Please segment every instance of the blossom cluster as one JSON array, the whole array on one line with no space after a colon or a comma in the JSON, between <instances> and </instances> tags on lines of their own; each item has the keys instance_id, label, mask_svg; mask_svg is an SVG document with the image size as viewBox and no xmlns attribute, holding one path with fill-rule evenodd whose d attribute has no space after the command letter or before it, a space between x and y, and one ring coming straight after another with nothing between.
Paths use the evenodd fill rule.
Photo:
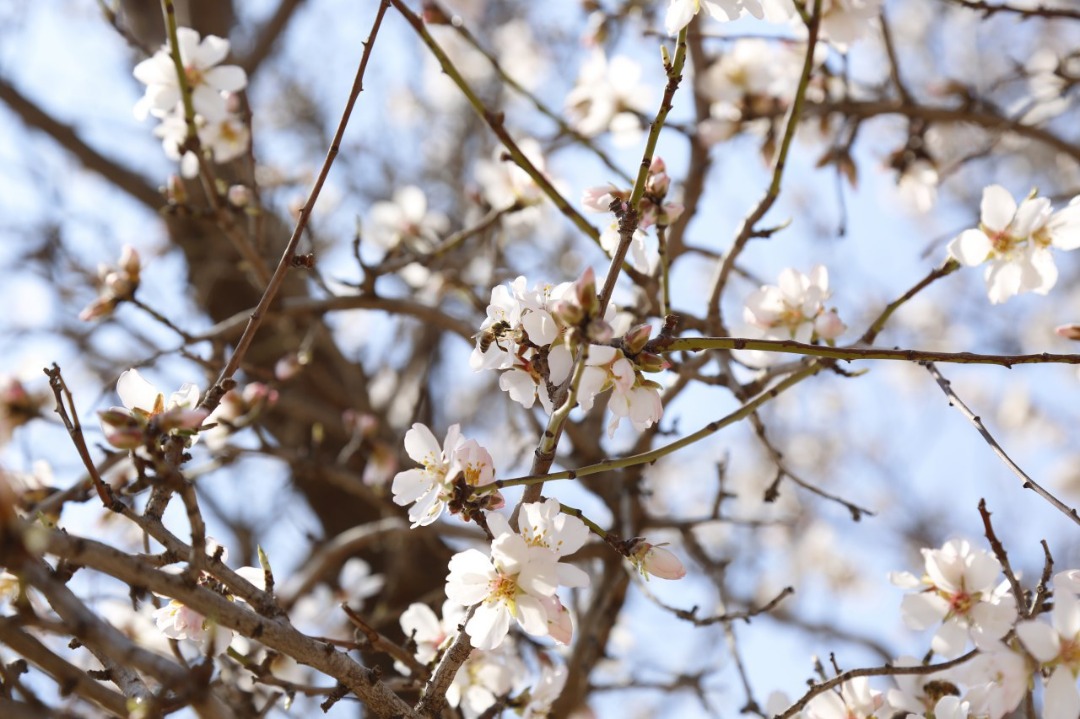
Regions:
<instances>
[{"instance_id":1,"label":"blossom cluster","mask_svg":"<svg viewBox=\"0 0 1080 719\"><path fill-rule=\"evenodd\" d=\"M172 52L178 52L194 112L194 128L203 151L215 162L224 163L241 156L248 148L249 132L238 112L237 94L247 86L246 72L238 66L220 64L229 54L229 41L212 35L201 39L199 33L190 28L179 27L176 34L177 46L171 50L167 45L135 67L133 73L136 79L147 86L144 95L135 105L134 112L137 119L142 120L151 115L161 120L154 134L161 139L167 156L180 162L184 177L193 177L197 173L198 159L190 149L188 140L191 134L182 95L182 87Z\"/></svg>"},{"instance_id":2,"label":"blossom cluster","mask_svg":"<svg viewBox=\"0 0 1080 719\"><path fill-rule=\"evenodd\" d=\"M658 251L646 249L647 236L645 230L654 225L667 226L675 222L685 208L679 203L665 201L670 187L670 178L667 174L665 162L657 155L650 166L640 204L638 224L633 233L629 250L629 255L632 266L641 273L654 273L659 261ZM600 238L601 247L612 257L620 242L619 223L618 216L629 209L628 202L633 191L628 188L619 188L612 185L589 188L585 190L582 201L587 210L595 212L611 212L617 209L616 216L602 232ZM614 205L617 200L620 204Z\"/></svg>"},{"instance_id":3,"label":"blossom cluster","mask_svg":"<svg viewBox=\"0 0 1080 719\"><path fill-rule=\"evenodd\" d=\"M815 265L808 275L789 267L781 272L776 285L764 285L750 295L744 304L742 335L750 339L791 340L806 343L822 341L831 345L846 329L836 310L825 306L830 296L828 270L822 265Z\"/></svg>"},{"instance_id":4,"label":"blossom cluster","mask_svg":"<svg viewBox=\"0 0 1080 719\"><path fill-rule=\"evenodd\" d=\"M409 516L413 528L433 523L454 499L460 489L478 488L492 483L495 478L493 461L489 452L474 440L463 438L459 425L451 425L441 447L429 428L417 422L405 435L405 448L408 455L422 466L402 471L395 475L391 487L395 503L404 506L410 504ZM493 509L502 505L502 496L496 491L486 496L486 508Z\"/></svg>"},{"instance_id":5,"label":"blossom cluster","mask_svg":"<svg viewBox=\"0 0 1080 719\"><path fill-rule=\"evenodd\" d=\"M209 412L198 408L199 390L194 384L186 383L166 400L165 395L143 377L136 369L129 369L121 374L117 382L117 392L124 407L114 407L98 413L106 440L115 447L131 450L138 449L147 444L148 439L156 441L158 437L147 437L152 430L160 435L175 434L194 438L194 433L208 416Z\"/></svg>"},{"instance_id":6,"label":"blossom cluster","mask_svg":"<svg viewBox=\"0 0 1080 719\"><path fill-rule=\"evenodd\" d=\"M568 378L573 367L575 348L588 343L586 364L578 390L577 401L585 411L590 410L597 395L611 388L612 398L608 405L614 416L608 428L612 435L623 417L628 418L640 432L659 420L663 411L657 382L644 378L643 372L658 372L667 366L661 358L644 350L652 329L647 324L622 332L614 306L608 305L602 318L598 316L594 274L588 269L577 282L554 285L541 284L528 289L528 280L522 275L508 284L495 287L469 365L476 371L492 369L501 371L499 385L512 399L528 409L538 401L549 414L554 411L554 397L559 388Z\"/></svg>"}]
</instances>

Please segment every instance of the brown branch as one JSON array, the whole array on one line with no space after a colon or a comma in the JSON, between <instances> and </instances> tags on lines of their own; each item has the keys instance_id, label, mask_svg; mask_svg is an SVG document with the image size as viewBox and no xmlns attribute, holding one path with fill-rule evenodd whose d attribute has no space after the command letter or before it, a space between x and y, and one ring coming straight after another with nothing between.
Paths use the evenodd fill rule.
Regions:
<instances>
[{"instance_id":1,"label":"brown branch","mask_svg":"<svg viewBox=\"0 0 1080 719\"><path fill-rule=\"evenodd\" d=\"M273 15L257 30L255 42L245 55L237 62L246 72L250 76L255 74L261 65L269 56L275 45L288 26L296 11L304 4L305 0L281 0Z\"/></svg>"},{"instance_id":2,"label":"brown branch","mask_svg":"<svg viewBox=\"0 0 1080 719\"><path fill-rule=\"evenodd\" d=\"M219 625L238 632L338 680L379 716L417 718L412 709L379 680L375 672L362 666L332 646L300 633L287 620L264 617L243 606L177 575L147 567L136 559L103 543L57 531L40 528L34 533L48 553L111 576L131 586L143 587L157 594L175 599L191 609L215 620ZM172 663L160 656L137 647L115 630L105 624L110 646L124 648L119 657L137 658L139 664L153 670L156 677L170 685L183 686L189 671L182 669L178 675L171 669ZM50 589L42 591L64 591L81 607L68 588L55 582L45 582L40 569L28 579L37 588L44 582ZM104 624L84 608L83 612L68 619L77 627ZM40 567L35 561L24 562L24 568Z\"/></svg>"},{"instance_id":3,"label":"brown branch","mask_svg":"<svg viewBox=\"0 0 1080 719\"><path fill-rule=\"evenodd\" d=\"M1005 3L991 3L984 0L947 0L954 4L965 8L982 12L985 18L1001 12L1019 15L1021 19L1038 18L1048 19L1053 18L1060 18L1080 20L1080 10L1073 10L1061 8L1056 8L1039 5L1032 7L1024 7L1012 5Z\"/></svg>"},{"instance_id":4,"label":"brown branch","mask_svg":"<svg viewBox=\"0 0 1080 719\"><path fill-rule=\"evenodd\" d=\"M28 126L42 131L79 160L85 168L98 174L155 213L164 203L162 196L148 180L97 151L80 138L73 127L56 119L19 91L4 78L0 77L0 101L6 105Z\"/></svg>"},{"instance_id":5,"label":"brown branch","mask_svg":"<svg viewBox=\"0 0 1080 719\"><path fill-rule=\"evenodd\" d=\"M36 638L24 631L22 627L23 620L13 617L2 617L0 621L0 641L43 671L55 680L62 695L70 692L105 709L120 717L128 716L127 699L121 694L90 678L84 670L74 666L50 650Z\"/></svg>"}]
</instances>

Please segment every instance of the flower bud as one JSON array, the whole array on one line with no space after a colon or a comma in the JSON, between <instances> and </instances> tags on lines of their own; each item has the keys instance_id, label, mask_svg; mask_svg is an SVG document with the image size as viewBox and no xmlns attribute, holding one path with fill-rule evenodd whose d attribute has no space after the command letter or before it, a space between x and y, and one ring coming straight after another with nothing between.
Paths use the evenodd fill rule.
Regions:
<instances>
[{"instance_id":1,"label":"flower bud","mask_svg":"<svg viewBox=\"0 0 1080 719\"><path fill-rule=\"evenodd\" d=\"M827 342L831 343L842 334L847 328L845 324L841 321L835 310L830 310L816 317L814 324L814 328L816 333L819 338Z\"/></svg>"},{"instance_id":2,"label":"flower bud","mask_svg":"<svg viewBox=\"0 0 1080 719\"><path fill-rule=\"evenodd\" d=\"M643 351L652 333L652 327L648 324L643 324L629 330L623 338L623 345L627 355L633 356L638 354Z\"/></svg>"},{"instance_id":3,"label":"flower bud","mask_svg":"<svg viewBox=\"0 0 1080 719\"><path fill-rule=\"evenodd\" d=\"M128 275L130 280L137 285L141 270L141 260L137 251L129 245L124 245L121 254L119 261L119 268Z\"/></svg>"},{"instance_id":4,"label":"flower bud","mask_svg":"<svg viewBox=\"0 0 1080 719\"><path fill-rule=\"evenodd\" d=\"M610 204L614 199L611 187L592 187L586 189L583 194L582 203L587 209L597 212L608 212Z\"/></svg>"},{"instance_id":5,"label":"flower bud","mask_svg":"<svg viewBox=\"0 0 1080 719\"><path fill-rule=\"evenodd\" d=\"M595 274L592 268L588 266L574 285L575 296L578 303L585 315L589 316L593 316L597 314L599 310L599 300L596 293L596 287Z\"/></svg>"},{"instance_id":6,"label":"flower bud","mask_svg":"<svg viewBox=\"0 0 1080 719\"><path fill-rule=\"evenodd\" d=\"M660 156L654 156L650 165L649 173L652 174L666 173L666 164Z\"/></svg>"},{"instance_id":7,"label":"flower bud","mask_svg":"<svg viewBox=\"0 0 1080 719\"><path fill-rule=\"evenodd\" d=\"M634 359L634 364L637 369L644 372L659 372L669 368L670 364L666 359L659 355L648 352L640 352Z\"/></svg>"},{"instance_id":8,"label":"flower bud","mask_svg":"<svg viewBox=\"0 0 1080 719\"><path fill-rule=\"evenodd\" d=\"M665 203L662 207L659 220L660 224L668 226L677 221L685 209L683 204L679 203Z\"/></svg>"},{"instance_id":9,"label":"flower bud","mask_svg":"<svg viewBox=\"0 0 1080 719\"><path fill-rule=\"evenodd\" d=\"M658 197L663 197L667 194L670 187L670 178L667 174L660 173L649 177L646 184L646 188L649 193Z\"/></svg>"},{"instance_id":10,"label":"flower bud","mask_svg":"<svg viewBox=\"0 0 1080 719\"><path fill-rule=\"evenodd\" d=\"M1060 326L1055 329L1056 334L1066 339L1073 340L1080 340L1080 324L1069 324Z\"/></svg>"},{"instance_id":11,"label":"flower bud","mask_svg":"<svg viewBox=\"0 0 1080 719\"><path fill-rule=\"evenodd\" d=\"M167 181L166 189L165 193L168 200L175 205L186 205L188 201L187 191L183 179L175 173L170 175Z\"/></svg>"},{"instance_id":12,"label":"flower bud","mask_svg":"<svg viewBox=\"0 0 1080 719\"><path fill-rule=\"evenodd\" d=\"M584 312L580 306L574 302L562 301L557 301L552 307L552 315L556 317L563 326L575 326L584 320L585 316Z\"/></svg>"},{"instance_id":13,"label":"flower bud","mask_svg":"<svg viewBox=\"0 0 1080 719\"><path fill-rule=\"evenodd\" d=\"M663 579L674 580L683 578L686 573L685 567L678 558L672 552L642 540L636 545L631 554L630 559L637 569L646 577L652 575Z\"/></svg>"},{"instance_id":14,"label":"flower bud","mask_svg":"<svg viewBox=\"0 0 1080 719\"><path fill-rule=\"evenodd\" d=\"M194 409L174 408L157 416L157 423L160 430L167 433L176 430L185 430L190 431L198 429L209 414L206 409Z\"/></svg>"},{"instance_id":15,"label":"flower bud","mask_svg":"<svg viewBox=\"0 0 1080 719\"><path fill-rule=\"evenodd\" d=\"M115 310L117 302L116 298L112 297L99 297L81 311L78 317L82 321L90 321L101 318L111 316Z\"/></svg>"},{"instance_id":16,"label":"flower bud","mask_svg":"<svg viewBox=\"0 0 1080 719\"><path fill-rule=\"evenodd\" d=\"M614 328L607 322L599 318L594 318L588 325L586 329L586 335L589 342L599 344L605 344L611 341L614 336Z\"/></svg>"}]
</instances>

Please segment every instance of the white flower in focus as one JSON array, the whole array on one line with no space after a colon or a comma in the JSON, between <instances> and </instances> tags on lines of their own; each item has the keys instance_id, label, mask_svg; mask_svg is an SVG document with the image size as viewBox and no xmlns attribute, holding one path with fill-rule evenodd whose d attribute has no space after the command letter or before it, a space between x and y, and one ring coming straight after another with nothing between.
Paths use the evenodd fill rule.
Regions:
<instances>
[{"instance_id":1,"label":"white flower in focus","mask_svg":"<svg viewBox=\"0 0 1080 719\"><path fill-rule=\"evenodd\" d=\"M453 484L460 476L469 486L480 486L494 481L493 461L489 452L473 440L466 440L461 436L459 425L451 425L441 448L435 437L425 425L417 422L406 434L404 442L407 455L422 466L400 472L394 477L391 489L395 503L402 506L415 503L408 512L413 528L430 524L440 516L453 493Z\"/></svg>"},{"instance_id":2,"label":"white flower in focus","mask_svg":"<svg viewBox=\"0 0 1080 719\"><path fill-rule=\"evenodd\" d=\"M514 330L520 325L523 307L519 297L524 294L527 280L524 276L519 276L507 286L501 284L492 289L490 301L486 309L486 317L477 336L477 344L469 359L470 367L475 371L486 369L505 369L513 366L518 343L514 341Z\"/></svg>"},{"instance_id":3,"label":"white flower in focus","mask_svg":"<svg viewBox=\"0 0 1080 719\"><path fill-rule=\"evenodd\" d=\"M392 201L381 201L373 204L370 212L371 218L371 239L377 244L386 249L392 249L402 242L419 241L426 246L433 246L448 227L449 223L445 216L437 212L429 212L426 195L419 187L408 185L395 190Z\"/></svg>"},{"instance_id":4,"label":"white flower in focus","mask_svg":"<svg viewBox=\"0 0 1080 719\"><path fill-rule=\"evenodd\" d=\"M1025 649L1039 662L1045 678L1045 688L1043 716L1049 719L1073 719L1080 714L1080 694L1077 689L1077 676L1080 672L1080 599L1070 591L1055 591L1051 625L1035 620L1019 622L1016 631Z\"/></svg>"},{"instance_id":5,"label":"white flower in focus","mask_svg":"<svg viewBox=\"0 0 1080 719\"><path fill-rule=\"evenodd\" d=\"M153 385L142 377L136 368L122 372L118 380L116 389L123 405L134 413L153 417L165 411L178 408L185 409L193 409L199 404L199 390L193 383L184 383L177 392L172 393L167 402L163 394Z\"/></svg>"},{"instance_id":6,"label":"white flower in focus","mask_svg":"<svg viewBox=\"0 0 1080 719\"><path fill-rule=\"evenodd\" d=\"M463 442L458 424L450 425L442 448L428 427L417 422L406 434L404 442L406 452L410 458L419 463L422 467L402 471L395 475L392 485L393 500L397 504L403 506L416 502L408 513L413 527L427 525L435 521L445 508L445 492L451 460L454 450Z\"/></svg>"},{"instance_id":7,"label":"white flower in focus","mask_svg":"<svg viewBox=\"0 0 1080 719\"><path fill-rule=\"evenodd\" d=\"M241 67L230 65L218 65L229 54L229 41L212 35L200 40L199 33L190 28L183 27L176 29L180 56L196 113L208 119L219 119L228 114L223 93L241 91L247 84L246 74ZM135 115L140 121L150 114L161 118L175 111L182 99L175 64L168 47L165 46L152 56L136 65L133 72L135 78L147 86L145 93L135 106Z\"/></svg>"},{"instance_id":8,"label":"white flower in focus","mask_svg":"<svg viewBox=\"0 0 1080 719\"><path fill-rule=\"evenodd\" d=\"M966 267L988 262L985 279L990 301L995 304L1001 303L1018 294L1030 291L1045 295L1056 284L1058 273L1050 249L1073 250L1080 246L1080 204L1075 200L1062 210L1053 213L1049 199L1029 196L1018 205L1010 193L999 185L991 185L983 190L979 228L966 230L948 244L948 253Z\"/></svg>"},{"instance_id":9,"label":"white flower in focus","mask_svg":"<svg viewBox=\"0 0 1080 719\"><path fill-rule=\"evenodd\" d=\"M554 498L549 498L542 502L530 503L523 505L520 517L520 533L529 547L542 547L549 550L558 558L575 553L584 545L588 538L590 532L581 519L562 512L559 501ZM559 585L570 587L584 587L589 585L589 576L577 567L560 562L557 566ZM503 527L496 519L496 527ZM508 524L505 529L509 531Z\"/></svg>"},{"instance_id":10,"label":"white flower in focus","mask_svg":"<svg viewBox=\"0 0 1080 719\"><path fill-rule=\"evenodd\" d=\"M884 703L884 698L880 692L870 689L868 678L858 677L841 685L840 692L827 691L812 698L806 708L805 714L808 719L872 719Z\"/></svg>"},{"instance_id":11,"label":"white flower in focus","mask_svg":"<svg viewBox=\"0 0 1080 719\"><path fill-rule=\"evenodd\" d=\"M636 380L636 374L632 364L619 349L606 345L590 345L584 371L579 385L577 399L582 410L586 412L591 410L596 396L610 388L615 388L618 392L630 392Z\"/></svg>"},{"instance_id":12,"label":"white flower in focus","mask_svg":"<svg viewBox=\"0 0 1080 719\"><path fill-rule=\"evenodd\" d=\"M474 548L454 555L449 563L446 594L449 599L464 606L479 604L465 628L476 648L484 650L494 649L500 645L508 632L512 617L526 633L538 636L547 635L547 616L542 600L554 594L557 584L556 557L549 551L539 547L529 547L519 535L508 533L497 536L492 543L490 558Z\"/></svg>"},{"instance_id":13,"label":"white flower in focus","mask_svg":"<svg viewBox=\"0 0 1080 719\"><path fill-rule=\"evenodd\" d=\"M966 540L950 540L939 550L922 549L927 573L920 579L909 573L893 573L890 581L905 589L923 589L918 593L905 596L900 609L905 621L912 629L923 630L942 623L930 645L934 651L946 658L956 657L966 648L969 637L982 649L995 647L998 640L1010 631L1016 619L1016 607L1005 582L996 583L1002 569L998 560L988 552L974 549Z\"/></svg>"}]
</instances>

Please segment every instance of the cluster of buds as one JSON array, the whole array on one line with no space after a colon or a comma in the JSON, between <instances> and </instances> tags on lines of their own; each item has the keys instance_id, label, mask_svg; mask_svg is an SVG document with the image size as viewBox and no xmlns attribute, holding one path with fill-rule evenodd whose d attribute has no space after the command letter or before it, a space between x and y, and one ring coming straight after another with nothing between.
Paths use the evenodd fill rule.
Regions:
<instances>
[{"instance_id":1,"label":"cluster of buds","mask_svg":"<svg viewBox=\"0 0 1080 719\"><path fill-rule=\"evenodd\" d=\"M564 343L571 345L582 340L592 343L609 343L614 336L614 328L600 313L599 298L596 291L595 271L590 267L585 270L564 298L554 301L551 310L552 317L564 328L562 335Z\"/></svg>"},{"instance_id":2,"label":"cluster of buds","mask_svg":"<svg viewBox=\"0 0 1080 719\"><path fill-rule=\"evenodd\" d=\"M662 158L655 157L650 166L639 208L639 228L646 229L653 225L668 226L676 221L685 208L681 203L665 202L672 181L666 172L666 166ZM613 185L589 188L585 190L582 201L585 207L596 212L615 212L620 215L628 209L628 203L632 193L632 188L619 188Z\"/></svg>"},{"instance_id":3,"label":"cluster of buds","mask_svg":"<svg viewBox=\"0 0 1080 719\"><path fill-rule=\"evenodd\" d=\"M148 382L132 369L123 373L117 383L117 390L125 406L112 408L98 413L107 442L120 449L133 450L146 446L156 446L166 435L179 435L191 441L210 413L205 409L198 408L199 390L190 383L185 384L166 401L164 395Z\"/></svg>"},{"instance_id":4,"label":"cluster of buds","mask_svg":"<svg viewBox=\"0 0 1080 719\"><path fill-rule=\"evenodd\" d=\"M104 264L99 265L99 274L101 289L99 296L80 313L79 317L83 322L110 316L121 302L132 300L140 282L141 262L137 251L129 245L124 245L118 264L115 268Z\"/></svg>"}]
</instances>

